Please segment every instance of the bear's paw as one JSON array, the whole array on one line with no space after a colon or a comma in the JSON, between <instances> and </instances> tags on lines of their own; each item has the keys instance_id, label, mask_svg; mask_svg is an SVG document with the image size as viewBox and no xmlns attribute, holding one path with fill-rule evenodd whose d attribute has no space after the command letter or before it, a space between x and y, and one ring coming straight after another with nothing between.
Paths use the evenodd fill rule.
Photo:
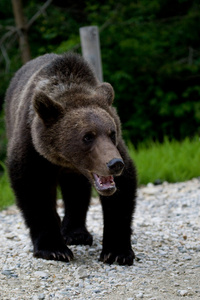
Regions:
<instances>
[{"instance_id":1,"label":"bear's paw","mask_svg":"<svg viewBox=\"0 0 200 300\"><path fill-rule=\"evenodd\" d=\"M91 246L93 242L93 238L91 234L88 232L86 228L78 228L70 231L64 230L63 229L62 234L66 244L69 245L87 245Z\"/></svg>"},{"instance_id":2,"label":"bear's paw","mask_svg":"<svg viewBox=\"0 0 200 300\"><path fill-rule=\"evenodd\" d=\"M122 253L115 251L112 252L108 251L102 251L100 257L100 261L101 261L108 264L112 264L116 262L117 263L120 265L132 265L135 257L135 255L132 249L126 251L123 253Z\"/></svg>"},{"instance_id":3,"label":"bear's paw","mask_svg":"<svg viewBox=\"0 0 200 300\"><path fill-rule=\"evenodd\" d=\"M68 262L72 260L73 258L73 254L71 250L66 246L64 246L60 249L52 250L43 249L39 249L34 251L34 257L38 258L42 258L48 260L52 260Z\"/></svg>"}]
</instances>

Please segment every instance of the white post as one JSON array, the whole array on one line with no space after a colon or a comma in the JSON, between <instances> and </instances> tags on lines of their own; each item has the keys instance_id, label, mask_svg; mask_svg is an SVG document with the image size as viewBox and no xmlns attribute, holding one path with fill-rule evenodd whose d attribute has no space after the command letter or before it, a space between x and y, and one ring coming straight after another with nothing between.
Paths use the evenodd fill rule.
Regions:
<instances>
[{"instance_id":1,"label":"white post","mask_svg":"<svg viewBox=\"0 0 200 300\"><path fill-rule=\"evenodd\" d=\"M101 59L100 47L99 34L98 27L96 26L85 26L87 27L82 27L79 29L80 33L81 42L82 52L83 57L92 65L98 79L102 82L103 82L102 68Z\"/></svg>"}]
</instances>

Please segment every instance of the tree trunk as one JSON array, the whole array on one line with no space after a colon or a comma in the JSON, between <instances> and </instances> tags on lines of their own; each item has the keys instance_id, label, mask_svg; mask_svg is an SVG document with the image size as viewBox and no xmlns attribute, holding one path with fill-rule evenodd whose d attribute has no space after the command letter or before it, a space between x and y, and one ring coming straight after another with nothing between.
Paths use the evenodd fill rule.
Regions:
<instances>
[{"instance_id":1,"label":"tree trunk","mask_svg":"<svg viewBox=\"0 0 200 300\"><path fill-rule=\"evenodd\" d=\"M18 32L19 38L19 43L22 61L24 63L25 63L31 59L30 47L29 46L27 30L26 24L24 18L22 3L22 1L20 0L12 0L13 11Z\"/></svg>"}]
</instances>

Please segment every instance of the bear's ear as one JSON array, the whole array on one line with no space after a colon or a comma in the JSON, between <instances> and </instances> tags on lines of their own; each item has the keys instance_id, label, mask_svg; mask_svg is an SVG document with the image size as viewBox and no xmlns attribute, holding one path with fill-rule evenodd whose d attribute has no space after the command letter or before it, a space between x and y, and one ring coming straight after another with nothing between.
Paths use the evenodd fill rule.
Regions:
<instances>
[{"instance_id":1,"label":"bear's ear","mask_svg":"<svg viewBox=\"0 0 200 300\"><path fill-rule=\"evenodd\" d=\"M96 92L106 98L108 105L111 105L113 101L114 97L114 91L112 86L108 83L103 83L96 88Z\"/></svg>"},{"instance_id":2,"label":"bear's ear","mask_svg":"<svg viewBox=\"0 0 200 300\"><path fill-rule=\"evenodd\" d=\"M54 101L50 98L44 93L40 91L41 92L36 93L33 100L33 106L36 112L46 125L48 125L52 124L56 122L60 116L62 116L64 112L63 108L59 103Z\"/></svg>"}]
</instances>

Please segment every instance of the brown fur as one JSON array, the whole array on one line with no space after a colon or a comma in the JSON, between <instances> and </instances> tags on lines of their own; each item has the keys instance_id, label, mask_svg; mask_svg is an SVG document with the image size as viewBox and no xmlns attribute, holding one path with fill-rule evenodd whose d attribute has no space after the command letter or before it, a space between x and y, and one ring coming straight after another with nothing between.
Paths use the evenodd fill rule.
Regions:
<instances>
[{"instance_id":1,"label":"brown fur","mask_svg":"<svg viewBox=\"0 0 200 300\"><path fill-rule=\"evenodd\" d=\"M83 162L80 151L80 139L89 131L96 130L93 126L99 129L99 136L106 133L109 136L109 129L107 133L106 128L112 127L119 137L121 133L120 130L120 122L115 110L111 106L114 95L114 91L110 84L106 83L101 84L95 77L88 65L79 58L82 65L80 69L76 69L77 63L73 64L74 55L63 57L63 62L60 56L46 55L43 66L40 58L32 61L31 67L39 67L39 71L31 73L25 85L23 80L16 92L12 97L12 103L7 104L7 124L9 139L9 149L17 147L18 143L16 139L19 133L19 128L25 128L20 130L20 135L25 129L30 130L34 146L37 151L52 163L57 164L63 167L70 167L73 169L80 169L81 173L85 173L85 166L87 166L87 170L92 170L101 175L109 175L106 165L113 157L120 157L119 153L113 143L108 139L104 138L104 153L107 152L106 156L102 153L101 157L101 161L98 162L97 152L101 152L97 147L101 147L101 143L97 142L95 146L95 151L90 151L90 157L84 160L83 168L79 162ZM62 65L65 58L67 60L66 65L70 62L69 69L64 69ZM55 63L46 64L46 58L52 59L54 57ZM7 99L10 99L11 90L8 90ZM80 136L77 145L75 138L78 134ZM110 157L105 148L110 148ZM29 63L24 67L28 69ZM86 176L91 178L90 173ZM8 157L10 151L8 149ZM60 64L60 69L57 68Z\"/></svg>"},{"instance_id":2,"label":"brown fur","mask_svg":"<svg viewBox=\"0 0 200 300\"><path fill-rule=\"evenodd\" d=\"M130 264L133 259L133 254L130 249L130 223L135 204L134 200L136 185L135 170L124 146L121 135L120 121L115 109L111 106L114 98L114 92L112 86L108 83L100 83L95 76L91 68L80 56L72 54L62 55L47 54L28 63L17 72L11 83L6 96L6 120L8 139L8 167L12 185L16 195L17 202L24 215L26 222L29 227L34 246L35 256L51 259L70 260L73 255L64 243L60 233L58 218L55 208L55 195L56 183L60 183L66 210L66 215L63 221L63 238L70 243L91 243L91 236L85 228L85 220L90 194L90 184L94 186L102 197L116 195L115 205L120 205L121 193L130 201L123 216L127 234L126 251L127 258L123 262ZM79 184L82 190L83 196L75 190L75 183ZM106 235L104 231L104 243L106 246ZM104 208L104 197L101 202ZM126 196L128 187L130 194ZM81 203L81 197L86 200ZM45 210L50 212L45 214ZM73 187L73 191L69 189Z\"/></svg>"}]
</instances>

